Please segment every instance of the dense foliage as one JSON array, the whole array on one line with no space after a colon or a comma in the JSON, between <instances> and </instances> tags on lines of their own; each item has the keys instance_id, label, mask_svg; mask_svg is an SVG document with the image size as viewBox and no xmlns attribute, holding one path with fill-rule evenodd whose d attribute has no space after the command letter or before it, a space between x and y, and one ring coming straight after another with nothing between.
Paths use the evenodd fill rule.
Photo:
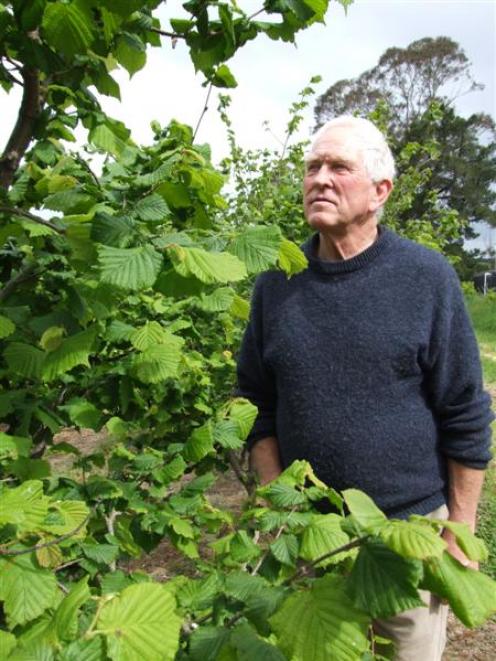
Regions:
<instances>
[{"instance_id":1,"label":"dense foliage","mask_svg":"<svg viewBox=\"0 0 496 661\"><path fill-rule=\"evenodd\" d=\"M208 145L194 145L192 129L176 121L165 127L154 124L155 141L149 147L137 147L123 124L104 114L91 88L117 97L120 91L111 73L118 62L132 74L145 64L147 45L159 46L161 37L186 39L195 65L213 86L236 84L225 62L239 47L262 32L276 39L292 40L297 30L323 18L328 3L323 0L265 0L266 21L248 16L234 4L193 0L184 5L191 18L171 21L171 31L162 29L154 13L160 2L22 1L0 3L0 82L6 91L19 84L24 92L18 118L0 162L1 195L0 384L0 598L2 605L0 648L8 660L266 659L372 659L376 642L368 637L371 620L418 604L417 587L424 586L447 598L460 619L469 626L479 625L496 609L494 585L488 577L463 567L446 554L438 534L441 523L417 518L409 523L387 520L366 496L352 489L341 496L315 478L308 464L297 462L274 483L254 493L247 475L239 474L251 494L241 515L213 506L209 496L217 471L234 464L257 411L248 401L232 396L233 351L249 309L244 287L247 277L270 267L282 268L289 277L306 266L302 252L265 213L252 224L235 222L232 202L221 195L226 177L211 165ZM126 570L127 561L155 548L164 538L192 562L193 572L157 584L144 572ZM56 436L65 426L101 431L100 440L89 452ZM473 560L486 558L485 547L462 526L452 525L461 546ZM88 148L77 153L66 148L80 124L88 130ZM317 515L311 503L327 497L341 514ZM54 469L54 454L73 456L73 466ZM101 174L92 170L91 151L106 155ZM284 156L297 163L302 147L289 148ZM288 201L296 193L288 182Z\"/></svg>"}]
</instances>

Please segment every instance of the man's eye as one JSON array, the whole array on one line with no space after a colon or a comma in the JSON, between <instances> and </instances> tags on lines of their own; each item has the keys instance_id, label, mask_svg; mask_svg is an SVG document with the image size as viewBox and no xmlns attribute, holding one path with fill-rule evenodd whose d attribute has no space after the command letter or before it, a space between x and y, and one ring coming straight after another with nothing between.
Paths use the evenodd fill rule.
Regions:
<instances>
[{"instance_id":1,"label":"man's eye","mask_svg":"<svg viewBox=\"0 0 496 661\"><path fill-rule=\"evenodd\" d=\"M320 163L316 162L311 162L307 164L306 169L307 173L312 173L317 172L320 168Z\"/></svg>"}]
</instances>

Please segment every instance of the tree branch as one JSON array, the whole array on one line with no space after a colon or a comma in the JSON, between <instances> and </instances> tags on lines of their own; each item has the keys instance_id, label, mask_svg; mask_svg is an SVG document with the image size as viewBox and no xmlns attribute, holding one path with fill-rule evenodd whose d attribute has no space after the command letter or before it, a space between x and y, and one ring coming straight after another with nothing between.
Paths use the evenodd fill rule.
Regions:
<instances>
[{"instance_id":1,"label":"tree branch","mask_svg":"<svg viewBox=\"0 0 496 661\"><path fill-rule=\"evenodd\" d=\"M65 230L60 228L49 221L44 219L29 212L20 208L16 207L4 206L0 205L0 213L10 214L23 217L31 221L49 228L55 231L60 234L64 234Z\"/></svg>"},{"instance_id":2,"label":"tree branch","mask_svg":"<svg viewBox=\"0 0 496 661\"><path fill-rule=\"evenodd\" d=\"M199 119L196 126L195 130L193 134L193 142L194 142L198 131L204 116L208 110L208 105L213 86L212 82L211 84L210 82L207 93L204 107L202 111Z\"/></svg>"},{"instance_id":3,"label":"tree branch","mask_svg":"<svg viewBox=\"0 0 496 661\"><path fill-rule=\"evenodd\" d=\"M38 544L32 547L26 549L9 551L11 550L0 547L0 556L17 556L33 552L34 551L56 545L65 540L68 539L76 534L85 526L89 519L89 514L77 527L70 532L63 535L55 539L45 543Z\"/></svg>"},{"instance_id":4,"label":"tree branch","mask_svg":"<svg viewBox=\"0 0 496 661\"><path fill-rule=\"evenodd\" d=\"M30 264L23 269L15 276L10 280L6 284L3 289L0 290L0 302L7 299L20 284L28 280L36 275L36 270L34 264Z\"/></svg>"},{"instance_id":5,"label":"tree branch","mask_svg":"<svg viewBox=\"0 0 496 661\"><path fill-rule=\"evenodd\" d=\"M30 143L33 136L35 122L40 113L40 87L38 70L28 67L23 67L21 71L24 90L17 120L4 151L0 159L0 187L6 189L10 187L19 164Z\"/></svg>"},{"instance_id":6,"label":"tree branch","mask_svg":"<svg viewBox=\"0 0 496 661\"><path fill-rule=\"evenodd\" d=\"M347 544L342 546L319 557L310 563L306 563L301 567L291 576L285 580L283 584L289 584L308 573L308 571L323 561L331 557L360 546L369 536L365 536L353 540Z\"/></svg>"}]
</instances>

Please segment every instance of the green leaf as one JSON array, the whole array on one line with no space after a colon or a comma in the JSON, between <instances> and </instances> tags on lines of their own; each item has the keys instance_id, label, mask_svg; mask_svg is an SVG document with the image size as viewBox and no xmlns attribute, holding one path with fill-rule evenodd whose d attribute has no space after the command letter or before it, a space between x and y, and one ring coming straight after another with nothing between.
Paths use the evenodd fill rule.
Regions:
<instances>
[{"instance_id":1,"label":"green leaf","mask_svg":"<svg viewBox=\"0 0 496 661\"><path fill-rule=\"evenodd\" d=\"M162 585L143 583L130 586L123 590L122 594L104 605L97 622L97 629L106 637L109 657L115 661L154 661L161 659L168 661L174 659L179 643L181 620L175 613L175 601L171 594Z\"/></svg>"},{"instance_id":2,"label":"green leaf","mask_svg":"<svg viewBox=\"0 0 496 661\"><path fill-rule=\"evenodd\" d=\"M5 659L8 658L12 650L16 647L17 643L16 637L12 634L6 631L0 630L0 649Z\"/></svg>"},{"instance_id":3,"label":"green leaf","mask_svg":"<svg viewBox=\"0 0 496 661\"><path fill-rule=\"evenodd\" d=\"M302 250L295 244L287 239L283 239L280 244L278 259L278 263L281 269L286 272L289 277L304 270L308 265L308 261Z\"/></svg>"},{"instance_id":4,"label":"green leaf","mask_svg":"<svg viewBox=\"0 0 496 661\"><path fill-rule=\"evenodd\" d=\"M455 537L457 544L469 559L473 561L480 562L487 560L488 556L488 550L482 539L478 539L470 530L468 525L466 523L462 523L444 520L438 520L439 525L451 531Z\"/></svg>"},{"instance_id":5,"label":"green leaf","mask_svg":"<svg viewBox=\"0 0 496 661\"><path fill-rule=\"evenodd\" d=\"M91 594L87 584L90 577L86 576L73 585L70 591L61 602L56 611L53 618L53 625L59 640L69 641L76 638L78 631L78 611L83 604L90 599Z\"/></svg>"},{"instance_id":6,"label":"green leaf","mask_svg":"<svg viewBox=\"0 0 496 661\"><path fill-rule=\"evenodd\" d=\"M35 480L31 480L25 482L18 487L3 490L0 496L0 526L8 524L14 524L20 533L34 532L40 529L48 511L49 498L43 495L43 485L41 481Z\"/></svg>"},{"instance_id":7,"label":"green leaf","mask_svg":"<svg viewBox=\"0 0 496 661\"><path fill-rule=\"evenodd\" d=\"M129 132L124 126L117 122L113 122L108 119L106 121L95 126L88 134L88 139L95 147L111 154L117 158L121 157L124 152L131 143L129 139Z\"/></svg>"},{"instance_id":8,"label":"green leaf","mask_svg":"<svg viewBox=\"0 0 496 661\"><path fill-rule=\"evenodd\" d=\"M243 563L247 562L256 558L260 555L261 550L245 530L239 530L233 535L230 545L230 558L236 562Z\"/></svg>"},{"instance_id":9,"label":"green leaf","mask_svg":"<svg viewBox=\"0 0 496 661\"><path fill-rule=\"evenodd\" d=\"M394 553L381 543L367 541L361 547L349 578L350 593L356 605L374 618L387 618L408 609L424 606L416 589L422 573L421 563L405 559Z\"/></svg>"},{"instance_id":10,"label":"green leaf","mask_svg":"<svg viewBox=\"0 0 496 661\"><path fill-rule=\"evenodd\" d=\"M344 578L329 575L314 581L310 589L293 593L270 620L273 629L278 637L278 646L291 661L355 661L368 649L367 631L370 620L368 616L353 604L345 589Z\"/></svg>"},{"instance_id":11,"label":"green leaf","mask_svg":"<svg viewBox=\"0 0 496 661\"><path fill-rule=\"evenodd\" d=\"M208 422L193 431L184 448L183 455L186 461L197 462L199 461L213 450L214 446L214 439L212 426L210 422Z\"/></svg>"},{"instance_id":12,"label":"green leaf","mask_svg":"<svg viewBox=\"0 0 496 661\"><path fill-rule=\"evenodd\" d=\"M282 534L279 538L270 545L271 552L277 560L283 564L294 567L298 554L299 546L297 537L292 534Z\"/></svg>"},{"instance_id":13,"label":"green leaf","mask_svg":"<svg viewBox=\"0 0 496 661\"><path fill-rule=\"evenodd\" d=\"M4 339L10 335L15 331L15 324L11 320L4 316L0 315L0 339Z\"/></svg>"},{"instance_id":14,"label":"green leaf","mask_svg":"<svg viewBox=\"0 0 496 661\"><path fill-rule=\"evenodd\" d=\"M65 214L85 214L94 205L95 201L93 197L84 192L73 189L65 189L50 195L44 199L43 204L45 208L61 212Z\"/></svg>"},{"instance_id":15,"label":"green leaf","mask_svg":"<svg viewBox=\"0 0 496 661\"><path fill-rule=\"evenodd\" d=\"M119 248L123 248L127 246L132 239L134 230L134 221L128 216L111 216L105 213L97 213L92 221L91 232L91 239L99 243Z\"/></svg>"},{"instance_id":16,"label":"green leaf","mask_svg":"<svg viewBox=\"0 0 496 661\"><path fill-rule=\"evenodd\" d=\"M236 294L235 295L230 310L231 315L244 321L248 321L250 312L250 306L249 302Z\"/></svg>"},{"instance_id":17,"label":"green leaf","mask_svg":"<svg viewBox=\"0 0 496 661\"><path fill-rule=\"evenodd\" d=\"M387 523L387 519L383 512L378 508L370 497L363 492L356 489L348 489L342 492L342 495L348 508L356 521L364 530L371 533L375 532Z\"/></svg>"},{"instance_id":18,"label":"green leaf","mask_svg":"<svg viewBox=\"0 0 496 661\"><path fill-rule=\"evenodd\" d=\"M80 398L73 398L66 404L58 408L61 410L66 411L72 423L81 428L90 428L97 431L101 426L102 412L86 399Z\"/></svg>"},{"instance_id":19,"label":"green leaf","mask_svg":"<svg viewBox=\"0 0 496 661\"><path fill-rule=\"evenodd\" d=\"M89 509L85 502L72 500L65 500L61 501L52 501L50 504L50 509L54 509L62 517L63 521L58 521L51 523L45 523L42 528L54 535L62 535L72 533L71 540L73 541L85 537L86 533L85 526L82 526L78 532L73 532L89 517Z\"/></svg>"},{"instance_id":20,"label":"green leaf","mask_svg":"<svg viewBox=\"0 0 496 661\"><path fill-rule=\"evenodd\" d=\"M164 200L160 195L154 193L139 200L134 209L134 213L143 221L163 221L170 216L170 212L169 208Z\"/></svg>"},{"instance_id":21,"label":"green leaf","mask_svg":"<svg viewBox=\"0 0 496 661\"><path fill-rule=\"evenodd\" d=\"M256 633L248 624L242 624L235 629L231 635L230 644L237 650L237 661L286 661L286 657L276 647L260 637Z\"/></svg>"},{"instance_id":22,"label":"green leaf","mask_svg":"<svg viewBox=\"0 0 496 661\"><path fill-rule=\"evenodd\" d=\"M48 3L45 9L42 22L42 28L44 36L49 46L69 57L73 57L77 54L85 54L94 39L93 21L90 13L83 3L78 1L69 3Z\"/></svg>"},{"instance_id":23,"label":"green leaf","mask_svg":"<svg viewBox=\"0 0 496 661\"><path fill-rule=\"evenodd\" d=\"M143 68L146 62L146 53L144 44L137 35L125 31L117 40L113 53L118 61L128 72L131 78L137 71Z\"/></svg>"},{"instance_id":24,"label":"green leaf","mask_svg":"<svg viewBox=\"0 0 496 661\"><path fill-rule=\"evenodd\" d=\"M47 355L43 365L42 374L44 381L51 381L61 375L66 373L78 365L83 365L89 367L89 358L96 336L97 332L96 328L91 328L64 339L59 348Z\"/></svg>"},{"instance_id":25,"label":"green leaf","mask_svg":"<svg viewBox=\"0 0 496 661\"><path fill-rule=\"evenodd\" d=\"M235 398L229 403L228 413L229 419L233 421L236 425L238 430L239 436L242 441L246 440L256 418L258 411L257 407L253 405L250 401L244 398Z\"/></svg>"},{"instance_id":26,"label":"green leaf","mask_svg":"<svg viewBox=\"0 0 496 661\"><path fill-rule=\"evenodd\" d=\"M83 552L86 557L98 563L109 564L113 561L116 560L119 554L119 547L115 545L98 543L99 544L82 544L80 545Z\"/></svg>"},{"instance_id":27,"label":"green leaf","mask_svg":"<svg viewBox=\"0 0 496 661\"><path fill-rule=\"evenodd\" d=\"M177 246L172 246L168 250L173 265L178 274L184 277L194 276L204 283L210 284L218 282L227 283L240 280L247 276L246 269L243 263L236 257L228 253L218 253L208 252L202 249Z\"/></svg>"},{"instance_id":28,"label":"green leaf","mask_svg":"<svg viewBox=\"0 0 496 661\"><path fill-rule=\"evenodd\" d=\"M496 582L486 575L480 572L464 566L451 556L448 552L444 552L440 558L431 558L424 563L424 578L422 582L422 587L448 600L455 615L468 627L476 627L482 625L496 610Z\"/></svg>"},{"instance_id":29,"label":"green leaf","mask_svg":"<svg viewBox=\"0 0 496 661\"><path fill-rule=\"evenodd\" d=\"M232 88L237 87L237 82L235 78L227 65L221 64L216 70L213 76L210 80L214 86L224 88Z\"/></svg>"},{"instance_id":30,"label":"green leaf","mask_svg":"<svg viewBox=\"0 0 496 661\"><path fill-rule=\"evenodd\" d=\"M278 227L253 227L246 230L235 237L230 247L230 251L234 253L240 260L244 262L249 273L258 273L267 269L276 264L278 258L281 241L281 233Z\"/></svg>"},{"instance_id":31,"label":"green leaf","mask_svg":"<svg viewBox=\"0 0 496 661\"><path fill-rule=\"evenodd\" d=\"M186 538L190 539L194 539L194 531L193 527L190 522L185 519L181 519L177 517L173 517L169 523L175 533Z\"/></svg>"},{"instance_id":32,"label":"green leaf","mask_svg":"<svg viewBox=\"0 0 496 661\"><path fill-rule=\"evenodd\" d=\"M231 307L234 297L234 290L229 287L220 287L210 294L201 294L198 306L203 310L209 312L219 312L227 310Z\"/></svg>"},{"instance_id":33,"label":"green leaf","mask_svg":"<svg viewBox=\"0 0 496 661\"><path fill-rule=\"evenodd\" d=\"M153 286L162 265L162 257L153 247L147 246L125 249L115 248L107 246L101 246L98 250L98 257L101 270L101 281L125 289L137 291Z\"/></svg>"},{"instance_id":34,"label":"green leaf","mask_svg":"<svg viewBox=\"0 0 496 661\"><path fill-rule=\"evenodd\" d=\"M151 346L135 357L134 364L138 379L145 383L158 383L168 379L177 377L182 355L181 350L184 343L183 339L168 332L167 337L162 343Z\"/></svg>"},{"instance_id":35,"label":"green leaf","mask_svg":"<svg viewBox=\"0 0 496 661\"><path fill-rule=\"evenodd\" d=\"M4 357L9 369L16 374L29 379L39 379L41 375L42 367L44 360L44 353L35 347L27 344L16 342L9 343L4 351Z\"/></svg>"},{"instance_id":36,"label":"green leaf","mask_svg":"<svg viewBox=\"0 0 496 661\"><path fill-rule=\"evenodd\" d=\"M221 627L205 626L194 631L190 638L190 656L193 661L218 661L220 652L229 639L230 633L228 629Z\"/></svg>"},{"instance_id":37,"label":"green leaf","mask_svg":"<svg viewBox=\"0 0 496 661\"><path fill-rule=\"evenodd\" d=\"M83 638L75 641L60 651L60 657L57 657L57 661L102 661L106 655L104 648L104 642L102 638L98 636L88 640Z\"/></svg>"},{"instance_id":38,"label":"green leaf","mask_svg":"<svg viewBox=\"0 0 496 661\"><path fill-rule=\"evenodd\" d=\"M302 504L306 502L305 496L300 492L288 485L276 482L258 490L261 496L266 498L277 507L286 508Z\"/></svg>"},{"instance_id":39,"label":"green leaf","mask_svg":"<svg viewBox=\"0 0 496 661\"><path fill-rule=\"evenodd\" d=\"M161 324L155 321L147 321L144 326L142 326L133 331L130 337L130 341L135 348L140 351L144 351L157 344L161 344L165 342L169 339L170 335L161 325Z\"/></svg>"},{"instance_id":40,"label":"green leaf","mask_svg":"<svg viewBox=\"0 0 496 661\"><path fill-rule=\"evenodd\" d=\"M63 338L65 334L65 327L53 326L45 330L40 340L40 345L45 352L50 352L55 350L61 345Z\"/></svg>"},{"instance_id":41,"label":"green leaf","mask_svg":"<svg viewBox=\"0 0 496 661\"><path fill-rule=\"evenodd\" d=\"M446 543L432 527L428 524L396 520L392 520L387 523L379 532L381 538L388 547L399 555L412 558L423 559L435 556L440 556L446 548Z\"/></svg>"},{"instance_id":42,"label":"green leaf","mask_svg":"<svg viewBox=\"0 0 496 661\"><path fill-rule=\"evenodd\" d=\"M310 524L304 528L300 552L300 556L307 561L314 561L326 554L336 550L350 542L348 535L341 529L341 517L334 514L326 515L314 515ZM322 562L321 566L331 563L340 562L349 552L337 554Z\"/></svg>"},{"instance_id":43,"label":"green leaf","mask_svg":"<svg viewBox=\"0 0 496 661\"><path fill-rule=\"evenodd\" d=\"M4 608L11 627L31 621L40 615L48 608L54 605L57 598L57 584L55 574L48 570L41 569L34 561L34 554L25 554L17 556L0 558L0 597L4 602Z\"/></svg>"}]
</instances>

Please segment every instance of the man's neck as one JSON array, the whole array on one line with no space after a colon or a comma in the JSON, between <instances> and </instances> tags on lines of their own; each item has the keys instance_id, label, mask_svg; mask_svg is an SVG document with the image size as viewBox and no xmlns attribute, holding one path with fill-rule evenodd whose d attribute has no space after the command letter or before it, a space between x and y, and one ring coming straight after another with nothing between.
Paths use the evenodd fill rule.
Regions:
<instances>
[{"instance_id":1,"label":"man's neck","mask_svg":"<svg viewBox=\"0 0 496 661\"><path fill-rule=\"evenodd\" d=\"M376 240L378 236L377 222L375 218L373 223L351 227L352 231L347 231L340 233L333 230L319 233L319 237L318 258L324 261L340 261L349 259L361 253L373 244Z\"/></svg>"}]
</instances>

